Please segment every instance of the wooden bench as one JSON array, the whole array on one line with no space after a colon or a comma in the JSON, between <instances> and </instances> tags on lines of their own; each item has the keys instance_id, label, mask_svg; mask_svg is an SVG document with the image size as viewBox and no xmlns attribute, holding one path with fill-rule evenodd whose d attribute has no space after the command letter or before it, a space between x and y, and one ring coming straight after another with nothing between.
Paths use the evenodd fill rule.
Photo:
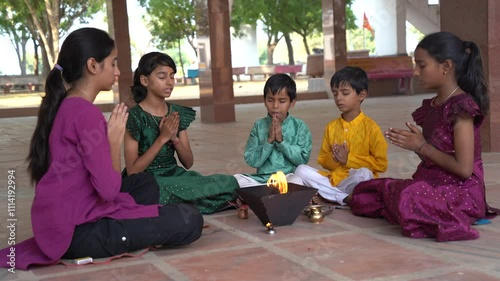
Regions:
<instances>
[{"instance_id":1,"label":"wooden bench","mask_svg":"<svg viewBox=\"0 0 500 281\"><path fill-rule=\"evenodd\" d=\"M40 91L44 83L44 79L39 76L35 75L7 75L9 76L3 75L5 76L0 76L0 86L5 94L13 92L26 91L30 92L35 91Z\"/></svg>"},{"instance_id":2,"label":"wooden bench","mask_svg":"<svg viewBox=\"0 0 500 281\"><path fill-rule=\"evenodd\" d=\"M245 75L246 73L246 67L233 67L232 70L232 75L233 75L237 77L237 81L239 82L241 81L240 76L241 75Z\"/></svg>"},{"instance_id":3,"label":"wooden bench","mask_svg":"<svg viewBox=\"0 0 500 281\"><path fill-rule=\"evenodd\" d=\"M259 66L255 66L247 67L247 69L246 74L250 76L250 80L253 81L254 75L263 75L266 80L267 78L267 77L275 73L275 66L273 65L263 65Z\"/></svg>"},{"instance_id":4,"label":"wooden bench","mask_svg":"<svg viewBox=\"0 0 500 281\"><path fill-rule=\"evenodd\" d=\"M276 65L275 68L275 73L286 73L290 75L291 77L295 77L297 73L303 72L302 71L302 65Z\"/></svg>"},{"instance_id":5,"label":"wooden bench","mask_svg":"<svg viewBox=\"0 0 500 281\"><path fill-rule=\"evenodd\" d=\"M378 96L394 94L409 94L411 91L411 79L413 75L413 66L412 57L408 56L382 56L378 57L349 58L346 65L359 67L366 71L367 74L370 81L369 94L372 96Z\"/></svg>"}]
</instances>

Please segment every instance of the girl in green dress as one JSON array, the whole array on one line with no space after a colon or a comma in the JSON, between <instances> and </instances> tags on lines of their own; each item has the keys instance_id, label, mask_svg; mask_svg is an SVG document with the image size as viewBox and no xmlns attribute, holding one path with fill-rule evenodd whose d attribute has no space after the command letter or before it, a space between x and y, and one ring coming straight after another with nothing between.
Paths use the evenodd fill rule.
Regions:
<instances>
[{"instance_id":1,"label":"girl in green dress","mask_svg":"<svg viewBox=\"0 0 500 281\"><path fill-rule=\"evenodd\" d=\"M126 168L124 174L129 175L145 171L154 175L160 187L160 204L185 202L193 204L199 208L202 213L207 214L222 210L229 206L229 202L235 200L236 196L235 190L239 187L237 181L233 176L221 174L206 176L194 171L187 171L193 164L193 155L186 130L195 118L196 112L191 108L165 102L165 98L170 97L175 83L176 66L171 57L165 54L157 52L153 52L144 55L140 60L138 67L134 74L134 84L132 88L132 94L137 105L130 109L127 124L127 131L124 144ZM183 167L178 165L174 154L176 154Z\"/></svg>"}]
</instances>

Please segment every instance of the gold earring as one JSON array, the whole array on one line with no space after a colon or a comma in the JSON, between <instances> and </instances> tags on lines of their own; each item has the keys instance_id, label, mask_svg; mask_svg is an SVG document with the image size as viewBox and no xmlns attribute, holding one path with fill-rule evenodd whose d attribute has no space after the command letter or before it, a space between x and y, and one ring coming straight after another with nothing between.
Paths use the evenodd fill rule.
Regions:
<instances>
[{"instance_id":1,"label":"gold earring","mask_svg":"<svg viewBox=\"0 0 500 281\"><path fill-rule=\"evenodd\" d=\"M447 72L445 71L444 70L443 75L446 75Z\"/></svg>"}]
</instances>

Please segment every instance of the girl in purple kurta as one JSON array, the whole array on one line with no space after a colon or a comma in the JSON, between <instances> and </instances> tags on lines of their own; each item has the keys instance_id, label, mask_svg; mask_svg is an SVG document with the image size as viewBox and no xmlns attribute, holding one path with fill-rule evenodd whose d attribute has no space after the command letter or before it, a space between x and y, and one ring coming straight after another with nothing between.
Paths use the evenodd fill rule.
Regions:
<instances>
[{"instance_id":1,"label":"girl in purple kurta","mask_svg":"<svg viewBox=\"0 0 500 281\"><path fill-rule=\"evenodd\" d=\"M489 108L489 101L479 48L475 43L462 40L453 34L445 32L439 32L427 36L419 43L415 51L415 79L425 88L437 91L435 98L424 100L421 106L412 115L415 122L422 130L410 123L405 124L410 130L390 128L386 133L386 137L395 145L416 152L422 160L413 176L413 179L398 179L386 178L367 181L356 186L350 203L353 214L374 217L384 216L392 224L401 224L403 235L413 238L433 237L438 241L471 240L479 237L478 231L471 228L471 224L477 220L484 217L487 206L485 202L484 175L481 157L480 127Z\"/></svg>"},{"instance_id":2,"label":"girl in purple kurta","mask_svg":"<svg viewBox=\"0 0 500 281\"><path fill-rule=\"evenodd\" d=\"M122 104L115 106L108 123L98 108L91 103L101 90L110 90L120 72L116 65L117 52L113 41L106 32L92 28L82 28L70 34L62 45L57 63L48 75L46 83L46 94L41 104L36 128L31 141L28 171L36 185L31 214L34 237L0 251L0 266L13 271L17 269L26 269L33 264L44 265L57 263L61 258L77 258L89 256L93 258L107 257L157 245L181 245L190 243L200 237L203 223L203 219L199 211L189 204L158 206L159 195L158 186L151 176L143 173L121 180L120 151L128 115L126 106Z\"/></svg>"}]
</instances>

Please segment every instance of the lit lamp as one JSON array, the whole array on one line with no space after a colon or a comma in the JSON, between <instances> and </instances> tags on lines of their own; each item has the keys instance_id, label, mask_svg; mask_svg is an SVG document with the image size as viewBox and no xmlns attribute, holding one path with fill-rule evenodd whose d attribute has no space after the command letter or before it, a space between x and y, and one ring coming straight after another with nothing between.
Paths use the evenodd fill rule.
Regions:
<instances>
[{"instance_id":1,"label":"lit lamp","mask_svg":"<svg viewBox=\"0 0 500 281\"><path fill-rule=\"evenodd\" d=\"M242 199L257 216L264 226L270 224L273 226L278 226L291 225L302 212L317 191L316 189L310 188L292 183L287 183L285 175L280 171L271 176L267 184L257 186L238 189L237 192Z\"/></svg>"}]
</instances>

